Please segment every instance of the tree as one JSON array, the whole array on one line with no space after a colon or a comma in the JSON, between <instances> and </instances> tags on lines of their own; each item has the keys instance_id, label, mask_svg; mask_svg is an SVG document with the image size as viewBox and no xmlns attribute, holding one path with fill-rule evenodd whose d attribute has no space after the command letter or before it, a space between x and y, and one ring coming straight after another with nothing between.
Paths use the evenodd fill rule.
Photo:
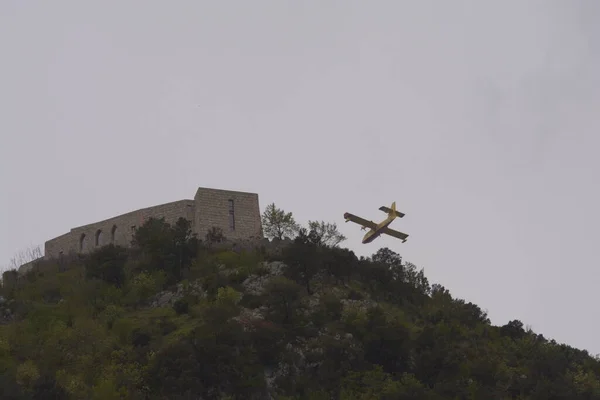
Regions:
<instances>
[{"instance_id":1,"label":"tree","mask_svg":"<svg viewBox=\"0 0 600 400\"><path fill-rule=\"evenodd\" d=\"M269 317L278 323L287 324L293 321L297 310L298 302L302 297L303 287L288 278L281 276L276 276L269 281L265 287L265 297L270 310Z\"/></svg>"},{"instance_id":2,"label":"tree","mask_svg":"<svg viewBox=\"0 0 600 400\"><path fill-rule=\"evenodd\" d=\"M296 222L291 212L287 213L283 210L276 207L274 203L267 206L262 216L262 223L264 236L264 237L282 239L286 237L292 238L299 230L299 226Z\"/></svg>"},{"instance_id":3,"label":"tree","mask_svg":"<svg viewBox=\"0 0 600 400\"><path fill-rule=\"evenodd\" d=\"M135 229L135 231L131 242L133 249L138 249L147 253L157 254L161 254L172 241L172 232L170 224L165 221L165 218L156 218L152 217L147 219L143 225Z\"/></svg>"},{"instance_id":4,"label":"tree","mask_svg":"<svg viewBox=\"0 0 600 400\"><path fill-rule=\"evenodd\" d=\"M292 244L284 249L282 255L282 259L287 266L286 275L290 278L300 283L305 287L308 294L312 294L311 281L321 268L322 261L319 256L319 249L318 245L320 238L314 230L307 234L306 229L301 227L298 235Z\"/></svg>"},{"instance_id":5,"label":"tree","mask_svg":"<svg viewBox=\"0 0 600 400\"><path fill-rule=\"evenodd\" d=\"M417 288L421 293L429 295L431 288L429 282L424 273L424 269L417 270L417 266L410 262L406 262L403 266L405 277L406 282Z\"/></svg>"},{"instance_id":6,"label":"tree","mask_svg":"<svg viewBox=\"0 0 600 400\"><path fill-rule=\"evenodd\" d=\"M371 261L377 265L383 266L389 275L395 280L401 282L405 282L405 274L404 267L402 264L402 260L401 256L388 248L384 247L379 249L376 253L371 256Z\"/></svg>"},{"instance_id":7,"label":"tree","mask_svg":"<svg viewBox=\"0 0 600 400\"><path fill-rule=\"evenodd\" d=\"M131 242L134 256L138 261L134 272L139 272L145 270L151 272L162 270L170 272L175 261L175 257L172 253L173 243L173 232L169 223L166 222L164 218L154 218L152 217L146 220L144 224L136 229Z\"/></svg>"},{"instance_id":8,"label":"tree","mask_svg":"<svg viewBox=\"0 0 600 400\"><path fill-rule=\"evenodd\" d=\"M500 327L500 335L507 336L515 340L519 339L526 336L526 332L523 328L523 323L519 320L511 320L505 325Z\"/></svg>"},{"instance_id":9,"label":"tree","mask_svg":"<svg viewBox=\"0 0 600 400\"><path fill-rule=\"evenodd\" d=\"M163 269L167 274L167 284L173 283L180 278L183 270L189 267L197 251L198 241L191 229L191 222L180 218L173 227L162 218L149 218L142 226L136 229L132 242L134 255L139 259L136 270L158 271Z\"/></svg>"},{"instance_id":10,"label":"tree","mask_svg":"<svg viewBox=\"0 0 600 400\"><path fill-rule=\"evenodd\" d=\"M336 283L342 282L346 284L352 275L357 272L358 262L359 262L354 252L346 248L335 247L337 248L328 249L323 255L323 266L328 275L336 281Z\"/></svg>"},{"instance_id":11,"label":"tree","mask_svg":"<svg viewBox=\"0 0 600 400\"><path fill-rule=\"evenodd\" d=\"M87 279L98 279L114 285L120 287L124 284L125 278L125 274L124 267L128 257L127 250L122 247L111 244L93 252L85 262L85 274Z\"/></svg>"},{"instance_id":12,"label":"tree","mask_svg":"<svg viewBox=\"0 0 600 400\"><path fill-rule=\"evenodd\" d=\"M346 237L338 231L337 225L334 223L327 223L323 221L309 221L308 223L309 231L314 231L320 236L321 240L321 244L327 246L336 247L340 243L346 239Z\"/></svg>"},{"instance_id":13,"label":"tree","mask_svg":"<svg viewBox=\"0 0 600 400\"><path fill-rule=\"evenodd\" d=\"M207 230L207 232L205 236L205 240L206 244L210 247L212 244L219 243L223 242L225 239L225 237L221 228L214 226Z\"/></svg>"},{"instance_id":14,"label":"tree","mask_svg":"<svg viewBox=\"0 0 600 400\"><path fill-rule=\"evenodd\" d=\"M191 221L180 217L176 222L172 229L173 233L173 243L175 252L177 255L178 263L176 267L176 274L179 278L183 269L190 266L192 261L196 255L199 245L199 241L196 234L192 230L192 225Z\"/></svg>"},{"instance_id":15,"label":"tree","mask_svg":"<svg viewBox=\"0 0 600 400\"><path fill-rule=\"evenodd\" d=\"M20 251L14 256L10 259L10 263L9 268L12 269L17 269L24 264L31 262L43 257L43 253L40 246L33 246L26 249Z\"/></svg>"},{"instance_id":16,"label":"tree","mask_svg":"<svg viewBox=\"0 0 600 400\"><path fill-rule=\"evenodd\" d=\"M393 270L402 269L402 260L401 256L388 248L384 247L379 249L376 253L372 255L371 260L375 263L380 263L384 264Z\"/></svg>"}]
</instances>

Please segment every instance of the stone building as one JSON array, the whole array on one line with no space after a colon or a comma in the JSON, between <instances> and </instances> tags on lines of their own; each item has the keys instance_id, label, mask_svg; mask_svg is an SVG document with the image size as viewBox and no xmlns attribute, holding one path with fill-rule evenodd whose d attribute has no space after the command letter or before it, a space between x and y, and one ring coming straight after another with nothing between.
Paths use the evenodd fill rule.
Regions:
<instances>
[{"instance_id":1,"label":"stone building","mask_svg":"<svg viewBox=\"0 0 600 400\"><path fill-rule=\"evenodd\" d=\"M63 255L89 252L97 248L111 243L129 248L135 228L141 226L149 217L164 218L166 222L173 224L181 217L192 221L192 231L202 240L209 228L216 227L222 229L224 236L230 240L262 239L262 230L258 194L252 193L199 187L193 200L187 199L141 209L110 218L105 220L73 228L69 232L45 242L45 250L44 259L57 258ZM19 272L29 268L27 264L20 267Z\"/></svg>"}]
</instances>

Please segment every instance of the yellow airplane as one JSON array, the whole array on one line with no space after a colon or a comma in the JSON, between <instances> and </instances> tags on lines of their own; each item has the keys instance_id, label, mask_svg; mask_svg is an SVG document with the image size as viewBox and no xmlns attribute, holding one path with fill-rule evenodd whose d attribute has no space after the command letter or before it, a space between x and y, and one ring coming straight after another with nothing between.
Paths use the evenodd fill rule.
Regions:
<instances>
[{"instance_id":1,"label":"yellow airplane","mask_svg":"<svg viewBox=\"0 0 600 400\"><path fill-rule=\"evenodd\" d=\"M362 226L361 230L370 229L363 238L362 243L366 244L371 242L382 234L386 234L401 239L404 243L409 235L389 228L388 227L395 218L402 218L406 214L396 211L396 204L394 201L390 208L383 206L378 209L389 214L388 217L378 224L372 221L369 221L354 215L348 212L344 213L345 222L351 221Z\"/></svg>"}]
</instances>

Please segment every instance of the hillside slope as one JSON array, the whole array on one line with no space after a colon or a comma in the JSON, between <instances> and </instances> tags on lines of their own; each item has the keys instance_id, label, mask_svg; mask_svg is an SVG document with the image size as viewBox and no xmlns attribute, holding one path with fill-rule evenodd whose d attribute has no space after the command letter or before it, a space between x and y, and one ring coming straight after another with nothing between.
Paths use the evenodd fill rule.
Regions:
<instances>
[{"instance_id":1,"label":"hillside slope","mask_svg":"<svg viewBox=\"0 0 600 400\"><path fill-rule=\"evenodd\" d=\"M16 281L5 279L0 315L0 399L306 399L600 399L600 361L589 354L523 329L519 320L497 328L476 305L455 299L441 285L430 285L422 271L402 261L399 255L384 247L368 259L357 258L350 250L319 245L316 236L302 234L280 254L268 254L259 249L240 253L212 248L193 237L185 220L172 227L159 220L150 220L136 232L132 250L107 246L86 257L50 262Z\"/></svg>"}]
</instances>

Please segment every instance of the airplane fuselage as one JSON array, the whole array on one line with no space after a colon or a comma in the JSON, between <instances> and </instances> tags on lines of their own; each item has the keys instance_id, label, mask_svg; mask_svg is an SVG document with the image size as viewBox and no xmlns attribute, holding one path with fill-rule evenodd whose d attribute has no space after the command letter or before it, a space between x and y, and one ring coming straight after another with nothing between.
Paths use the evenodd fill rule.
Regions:
<instances>
[{"instance_id":1,"label":"airplane fuselage","mask_svg":"<svg viewBox=\"0 0 600 400\"><path fill-rule=\"evenodd\" d=\"M381 231L384 227L385 228L391 224L391 222L396 218L394 217L389 217L385 219L385 220L378 224L376 228L374 229L369 230L364 236L362 242L364 244L370 243L381 235Z\"/></svg>"}]
</instances>

